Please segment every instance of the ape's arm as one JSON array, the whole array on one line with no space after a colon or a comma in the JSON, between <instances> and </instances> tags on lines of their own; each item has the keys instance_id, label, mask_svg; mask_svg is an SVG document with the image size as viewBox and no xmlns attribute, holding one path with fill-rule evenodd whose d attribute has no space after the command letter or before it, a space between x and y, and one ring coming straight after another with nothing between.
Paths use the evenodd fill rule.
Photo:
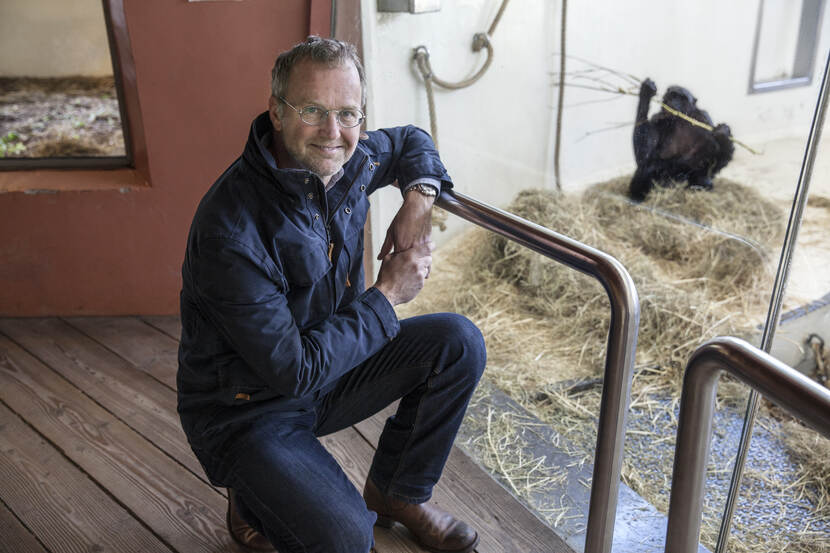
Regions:
<instances>
[{"instance_id":1,"label":"ape's arm","mask_svg":"<svg viewBox=\"0 0 830 553\"><path fill-rule=\"evenodd\" d=\"M731 131L728 125L721 123L713 130L713 135L719 147L719 151L716 157L715 164L712 170L712 176L722 169L731 161L734 151L734 146L731 139Z\"/></svg>"},{"instance_id":2,"label":"ape's arm","mask_svg":"<svg viewBox=\"0 0 830 553\"><path fill-rule=\"evenodd\" d=\"M635 158L638 166L653 155L654 151L657 146L659 134L652 124L648 121L648 114L651 100L656 93L657 88L655 84L652 80L647 78L641 85L633 135L633 143Z\"/></svg>"}]
</instances>

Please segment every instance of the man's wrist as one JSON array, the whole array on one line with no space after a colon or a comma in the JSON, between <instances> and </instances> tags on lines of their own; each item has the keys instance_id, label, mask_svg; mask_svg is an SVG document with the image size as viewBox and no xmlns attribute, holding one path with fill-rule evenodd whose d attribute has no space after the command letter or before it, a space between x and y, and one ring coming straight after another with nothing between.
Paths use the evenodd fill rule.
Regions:
<instances>
[{"instance_id":1,"label":"man's wrist","mask_svg":"<svg viewBox=\"0 0 830 553\"><path fill-rule=\"evenodd\" d=\"M422 206L426 208L431 208L436 198L436 195L428 195L422 194L415 190L407 191L404 196L404 205L415 205Z\"/></svg>"},{"instance_id":2,"label":"man's wrist","mask_svg":"<svg viewBox=\"0 0 830 553\"><path fill-rule=\"evenodd\" d=\"M385 297L388 302L394 307L398 303L397 299L391 291L387 287L380 283L377 282L372 286L381 293L381 295Z\"/></svg>"},{"instance_id":3,"label":"man's wrist","mask_svg":"<svg viewBox=\"0 0 830 553\"><path fill-rule=\"evenodd\" d=\"M411 192L416 192L424 196L433 197L437 197L439 191L438 187L430 183L420 181L416 181L406 186L404 190L404 196L408 196Z\"/></svg>"}]
</instances>

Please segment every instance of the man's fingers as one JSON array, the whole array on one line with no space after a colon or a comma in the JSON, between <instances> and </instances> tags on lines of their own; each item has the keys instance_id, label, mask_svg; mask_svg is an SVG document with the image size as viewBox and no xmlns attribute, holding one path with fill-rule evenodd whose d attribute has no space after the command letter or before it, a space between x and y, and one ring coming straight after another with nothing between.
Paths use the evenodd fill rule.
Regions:
<instances>
[{"instance_id":1,"label":"man's fingers","mask_svg":"<svg viewBox=\"0 0 830 553\"><path fill-rule=\"evenodd\" d=\"M387 232L385 240L379 253L377 257L378 260L382 260L391 250L393 245L393 240L391 236L391 233Z\"/></svg>"}]
</instances>

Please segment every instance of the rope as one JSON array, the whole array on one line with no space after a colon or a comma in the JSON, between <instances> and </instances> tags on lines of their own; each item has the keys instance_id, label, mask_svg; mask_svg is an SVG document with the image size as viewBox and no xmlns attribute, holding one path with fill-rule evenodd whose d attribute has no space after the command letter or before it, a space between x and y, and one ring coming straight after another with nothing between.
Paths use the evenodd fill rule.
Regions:
<instances>
[{"instance_id":1,"label":"rope","mask_svg":"<svg viewBox=\"0 0 830 553\"><path fill-rule=\"evenodd\" d=\"M433 81L433 77L431 69L428 62L429 52L425 46L420 46L415 49L415 60L419 70L422 75L427 93L428 107L430 119L430 130L436 149L438 149L437 120L434 98Z\"/></svg>"},{"instance_id":2,"label":"rope","mask_svg":"<svg viewBox=\"0 0 830 553\"><path fill-rule=\"evenodd\" d=\"M483 48L487 48L487 57L484 64L476 74L465 80L457 82L451 82L440 79L433 74L429 59L429 50L424 46L419 46L416 50L416 56L419 49L423 49L421 52L421 63L425 68L426 72L430 74L433 81L441 87L449 89L460 89L465 88L473 84L480 79L489 67L492 61L493 49L488 36L486 33L476 33L473 40L472 51L477 52Z\"/></svg>"},{"instance_id":3,"label":"rope","mask_svg":"<svg viewBox=\"0 0 830 553\"><path fill-rule=\"evenodd\" d=\"M496 27L500 20L504 12L506 7L509 0L504 0L501 5L487 33L490 37L494 34Z\"/></svg>"},{"instance_id":4,"label":"rope","mask_svg":"<svg viewBox=\"0 0 830 553\"><path fill-rule=\"evenodd\" d=\"M560 171L560 163L561 133L564 104L564 83L560 83L559 88L556 127L554 162L555 183L558 191L562 190ZM567 9L567 0L562 0L560 55L560 75L564 76L566 72L566 31Z\"/></svg>"},{"instance_id":5,"label":"rope","mask_svg":"<svg viewBox=\"0 0 830 553\"><path fill-rule=\"evenodd\" d=\"M815 372L817 381L830 389L830 368L826 362L824 348L825 344L823 339L816 334L810 334L805 342L812 347L816 363L816 367Z\"/></svg>"},{"instance_id":6,"label":"rope","mask_svg":"<svg viewBox=\"0 0 830 553\"><path fill-rule=\"evenodd\" d=\"M414 58L417 66L423 78L427 96L430 121L430 131L435 147L439 149L438 129L433 84L452 90L462 89L470 86L480 79L491 65L494 52L489 38L494 32L503 14L509 0L502 0L501 5L487 33L476 33L473 38L472 48L473 52L479 52L484 47L487 51L487 56L483 65L476 74L469 78L455 83L442 80L434 75L429 59L430 55L428 48L422 44L414 49ZM438 226L441 231L446 229L447 213L439 208L434 208L432 221L434 226Z\"/></svg>"},{"instance_id":7,"label":"rope","mask_svg":"<svg viewBox=\"0 0 830 553\"><path fill-rule=\"evenodd\" d=\"M435 106L433 83L443 88L454 90L469 87L480 79L491 65L494 52L490 39L496 28L504 12L509 0L502 0L500 7L487 33L476 33L473 38L472 48L473 52L480 52L483 48L487 50L487 56L483 65L476 74L469 78L458 82L450 82L439 78L434 75L429 59L430 55L428 48L422 44L414 49L414 57L418 68L423 78L427 95L430 119L430 131L437 150L438 145L437 116Z\"/></svg>"}]
</instances>

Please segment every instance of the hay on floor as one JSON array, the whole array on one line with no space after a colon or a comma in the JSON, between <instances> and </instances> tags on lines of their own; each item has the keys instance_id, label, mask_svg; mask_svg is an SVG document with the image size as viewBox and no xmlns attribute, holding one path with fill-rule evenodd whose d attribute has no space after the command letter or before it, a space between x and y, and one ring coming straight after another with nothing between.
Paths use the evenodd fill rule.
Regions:
<instances>
[{"instance_id":1,"label":"hay on floor","mask_svg":"<svg viewBox=\"0 0 830 553\"><path fill-rule=\"evenodd\" d=\"M717 179L712 192L691 191L681 187L655 189L641 205L627 200L628 176L597 185L578 196L539 190L523 190L506 210L613 255L628 269L636 285L642 306L631 408L654 411L654 420L673 419L681 384L681 374L691 352L706 339L719 335L754 336L764 321L787 215L749 187L724 179ZM606 293L596 281L493 234L474 228L435 252L434 270L426 287L414 302L399 309L401 316L448 309L468 315L483 330L488 346L487 378L537 416L552 423L571 442L593 450L610 311ZM828 461L814 458L813 449L791 444L805 459L803 489L819 490L817 504L824 512L828 486L827 478L814 473ZM665 504L666 489L655 489L654 483L638 473L637 460L626 456L623 471L625 482L659 508ZM747 391L743 386L722 377L719 399L740 404ZM524 460L505 458L505 447L491 458L507 468L512 480L522 480L514 468ZM713 506L703 524L704 543L717 534L717 506ZM674 440L656 423L653 440ZM491 428L490 440L496 445L507 439ZM661 393L676 398L668 404L653 401ZM738 544L730 545L732 551L750 550Z\"/></svg>"}]
</instances>

